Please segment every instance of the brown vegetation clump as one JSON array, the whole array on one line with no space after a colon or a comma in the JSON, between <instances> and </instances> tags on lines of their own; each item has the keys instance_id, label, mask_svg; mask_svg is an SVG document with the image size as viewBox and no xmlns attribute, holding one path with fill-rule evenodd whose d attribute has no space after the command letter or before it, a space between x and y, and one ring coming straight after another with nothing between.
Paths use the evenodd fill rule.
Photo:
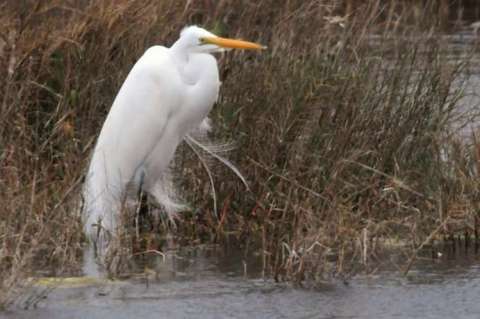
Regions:
<instances>
[{"instance_id":1,"label":"brown vegetation clump","mask_svg":"<svg viewBox=\"0 0 480 319\"><path fill-rule=\"evenodd\" d=\"M77 271L84 239L79 211L82 179L94 142L115 95L130 68L147 47L157 44L171 45L185 24L199 24L218 34L245 38L268 44L269 49L261 55L235 51L219 57L222 82L221 97L212 114L216 138L236 140L237 147L229 156L248 178L250 191L225 168L215 168L219 218L214 217L207 175L195 155L182 148L177 157L177 168L186 196L198 214L185 213L173 234L182 241L221 242L227 233L257 243L262 249L265 273L278 279L297 280L316 278L333 265L335 272L347 272L355 263L371 264L386 239L400 240L408 245L410 257L433 239L453 231L476 233L478 194L478 146L473 150L456 140L451 124L459 115L459 102L468 65L465 55L454 60L438 30L444 27L439 12L446 9L432 1L417 7L398 1L280 1L190 1L158 0L4 1L0 7L0 94L0 304L10 300L19 279L28 277L35 269L54 269L57 274ZM130 250L131 240L121 242ZM418 19L419 11L430 19Z\"/></svg>"}]
</instances>

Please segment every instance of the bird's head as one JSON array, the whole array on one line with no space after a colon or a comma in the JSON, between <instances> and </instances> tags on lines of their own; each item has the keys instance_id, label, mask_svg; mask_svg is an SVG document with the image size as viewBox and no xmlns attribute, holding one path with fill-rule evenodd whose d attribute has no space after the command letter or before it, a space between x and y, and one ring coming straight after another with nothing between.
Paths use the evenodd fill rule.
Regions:
<instances>
[{"instance_id":1,"label":"bird's head","mask_svg":"<svg viewBox=\"0 0 480 319\"><path fill-rule=\"evenodd\" d=\"M192 52L199 53L209 53L220 52L229 49L246 49L261 50L266 48L265 46L255 43L242 40L224 38L216 36L216 35L204 29L197 26L188 26L183 29L177 42L181 44Z\"/></svg>"}]
</instances>

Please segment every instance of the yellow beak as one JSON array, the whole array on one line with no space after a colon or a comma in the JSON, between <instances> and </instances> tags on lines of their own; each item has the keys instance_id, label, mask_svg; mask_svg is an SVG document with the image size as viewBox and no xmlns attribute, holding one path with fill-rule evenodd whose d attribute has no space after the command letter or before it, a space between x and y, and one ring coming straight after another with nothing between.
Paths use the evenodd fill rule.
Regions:
<instances>
[{"instance_id":1,"label":"yellow beak","mask_svg":"<svg viewBox=\"0 0 480 319\"><path fill-rule=\"evenodd\" d=\"M248 49L259 50L266 49L266 46L261 45L259 44L247 41L217 37L203 37L202 39L203 43L209 44L213 44L223 48L242 49Z\"/></svg>"}]
</instances>

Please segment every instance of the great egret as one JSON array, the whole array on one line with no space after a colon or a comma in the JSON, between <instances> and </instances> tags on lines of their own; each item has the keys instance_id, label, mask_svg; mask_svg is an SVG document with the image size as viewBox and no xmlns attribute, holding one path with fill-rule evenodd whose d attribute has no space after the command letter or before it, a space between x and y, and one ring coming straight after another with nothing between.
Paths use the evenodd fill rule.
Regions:
<instances>
[{"instance_id":1,"label":"great egret","mask_svg":"<svg viewBox=\"0 0 480 319\"><path fill-rule=\"evenodd\" d=\"M169 164L179 143L193 130L206 125L205 121L210 110L217 99L220 84L217 63L212 54L231 48L261 50L263 46L255 43L219 37L197 26L190 26L183 29L178 40L169 48L161 46L154 46L148 49L132 68L114 101L102 128L91 159L84 190L86 227L87 233L94 239L101 229L112 233L116 228L123 200L138 192L140 187L158 201L169 214L181 209L170 187L167 173Z\"/></svg>"}]
</instances>

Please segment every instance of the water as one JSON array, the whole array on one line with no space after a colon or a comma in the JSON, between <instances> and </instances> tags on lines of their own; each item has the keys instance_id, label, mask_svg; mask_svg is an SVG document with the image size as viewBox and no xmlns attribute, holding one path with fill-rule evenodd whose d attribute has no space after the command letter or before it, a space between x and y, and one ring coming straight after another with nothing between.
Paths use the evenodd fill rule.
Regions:
<instances>
[{"instance_id":1,"label":"water","mask_svg":"<svg viewBox=\"0 0 480 319\"><path fill-rule=\"evenodd\" d=\"M0 314L0 318L11 319L35 318L50 319L100 318L104 319L143 318L351 318L454 318L463 319L480 317L480 256L472 252L466 253L457 249L456 254L445 255L439 259L421 261L406 277L393 270L385 270L372 275L358 274L347 283L335 280L316 288L306 289L262 279L255 258L246 265L241 254L226 254L219 250L201 249L193 251L170 253L164 262L160 257L152 259L150 265L156 271L150 271L150 278L142 276L124 281L91 283L79 286L59 286L42 297L45 287L37 287L27 296L18 301L9 312Z\"/></svg>"},{"instance_id":2,"label":"water","mask_svg":"<svg viewBox=\"0 0 480 319\"><path fill-rule=\"evenodd\" d=\"M467 319L480 318L480 255L456 251L456 255L446 255L439 259L429 259L419 263L405 276L393 269L380 271L372 275L359 274L347 282L335 280L316 288L307 289L263 279L261 275L261 262L253 255L245 259L241 253L228 254L223 251L206 249L192 251L171 252L165 261L159 257L150 259L151 271L124 281L110 282L91 282L80 285L61 285L53 289L43 286L34 287L29 293L18 300L8 312L0 313L0 318L11 319L37 318L42 319L53 319L100 318L104 319L143 318L343 318L355 319L386 318L446 318ZM470 77L466 90L468 97L462 100L462 108L475 110L480 103L477 92L480 87L480 69ZM463 51L466 43L476 41L476 36L469 30L451 35L452 50ZM468 136L478 126L473 124L462 130L462 135Z\"/></svg>"}]
</instances>

